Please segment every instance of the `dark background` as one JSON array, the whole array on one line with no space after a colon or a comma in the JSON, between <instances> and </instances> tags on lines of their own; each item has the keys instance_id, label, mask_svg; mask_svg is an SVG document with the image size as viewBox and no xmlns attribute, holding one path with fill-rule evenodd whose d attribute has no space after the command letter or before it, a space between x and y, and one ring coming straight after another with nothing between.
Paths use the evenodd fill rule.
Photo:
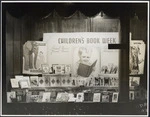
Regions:
<instances>
[{"instance_id":1,"label":"dark background","mask_svg":"<svg viewBox=\"0 0 150 117\"><path fill-rule=\"evenodd\" d=\"M40 114L68 114L80 114L78 115L89 114L93 115L95 114L99 115L104 114L146 114L141 112L139 104L144 102L129 102L128 94L129 90L129 84L128 86L129 79L128 70L129 66L125 63L129 63L129 50L128 46L129 40L128 32L132 32L132 40L142 40L147 44L147 4L141 3L3 3L2 6L2 50L3 48L2 55L3 55L2 62L3 93L3 114ZM106 32L106 29L100 28L100 25L92 22L95 16L102 11L105 15L104 14L104 18L108 19L119 18L121 30L120 29L121 39L121 43L126 45L121 53L120 68L121 72L120 81L120 93L119 102L115 104L113 103L47 103L38 104L32 103L28 104L24 103L20 103L6 104L6 92L11 90L10 83L10 78L22 73L22 45L28 40L41 40L44 32ZM146 58L144 74L140 76L142 80L141 79L140 83L142 87L147 88L147 60ZM138 20L134 19L135 15L138 15ZM97 27L92 27L96 25ZM147 53L146 56L147 59Z\"/></svg>"}]
</instances>

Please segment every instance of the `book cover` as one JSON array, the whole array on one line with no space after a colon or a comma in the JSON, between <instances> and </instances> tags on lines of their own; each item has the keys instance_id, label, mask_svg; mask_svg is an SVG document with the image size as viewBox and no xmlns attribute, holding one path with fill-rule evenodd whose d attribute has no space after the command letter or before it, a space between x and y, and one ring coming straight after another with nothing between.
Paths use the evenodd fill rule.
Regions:
<instances>
[{"instance_id":1,"label":"book cover","mask_svg":"<svg viewBox=\"0 0 150 117\"><path fill-rule=\"evenodd\" d=\"M47 64L43 64L41 65L42 69L42 74L49 74L50 70L49 65Z\"/></svg>"},{"instance_id":2,"label":"book cover","mask_svg":"<svg viewBox=\"0 0 150 117\"><path fill-rule=\"evenodd\" d=\"M23 71L22 69L24 75L25 74L41 74L42 72L42 64L46 64L47 62L47 47L45 42L41 41L27 41L23 46Z\"/></svg>"},{"instance_id":3,"label":"book cover","mask_svg":"<svg viewBox=\"0 0 150 117\"><path fill-rule=\"evenodd\" d=\"M76 79L76 82L77 86L84 86L85 83L85 79L81 77L80 77Z\"/></svg>"},{"instance_id":4,"label":"book cover","mask_svg":"<svg viewBox=\"0 0 150 117\"><path fill-rule=\"evenodd\" d=\"M12 89L13 88L19 88L18 80L13 78L14 79L10 79Z\"/></svg>"},{"instance_id":5,"label":"book cover","mask_svg":"<svg viewBox=\"0 0 150 117\"><path fill-rule=\"evenodd\" d=\"M65 74L65 65L61 64L54 64L52 65L53 67L56 75L57 74Z\"/></svg>"},{"instance_id":6,"label":"book cover","mask_svg":"<svg viewBox=\"0 0 150 117\"><path fill-rule=\"evenodd\" d=\"M23 76L23 80L25 80L29 83L28 84L30 88L30 80L29 76Z\"/></svg>"},{"instance_id":7,"label":"book cover","mask_svg":"<svg viewBox=\"0 0 150 117\"><path fill-rule=\"evenodd\" d=\"M129 91L129 100L135 100L135 92L133 91Z\"/></svg>"},{"instance_id":8,"label":"book cover","mask_svg":"<svg viewBox=\"0 0 150 117\"><path fill-rule=\"evenodd\" d=\"M64 92L66 93L62 92L58 92L56 99L57 102L68 102L69 98L69 97L68 93Z\"/></svg>"},{"instance_id":9,"label":"book cover","mask_svg":"<svg viewBox=\"0 0 150 117\"><path fill-rule=\"evenodd\" d=\"M93 67L96 65L97 61L96 59L94 63L90 65L82 63L80 63L77 71L78 75L85 77L89 77L93 70Z\"/></svg>"},{"instance_id":10,"label":"book cover","mask_svg":"<svg viewBox=\"0 0 150 117\"><path fill-rule=\"evenodd\" d=\"M100 77L100 86L104 86L104 77Z\"/></svg>"},{"instance_id":11,"label":"book cover","mask_svg":"<svg viewBox=\"0 0 150 117\"><path fill-rule=\"evenodd\" d=\"M61 79L61 86L68 87L68 86L72 86L72 80L70 76L64 75L66 76L62 76Z\"/></svg>"},{"instance_id":12,"label":"book cover","mask_svg":"<svg viewBox=\"0 0 150 117\"><path fill-rule=\"evenodd\" d=\"M56 91L52 91L51 94L50 101L52 102L56 102L57 92Z\"/></svg>"},{"instance_id":13,"label":"book cover","mask_svg":"<svg viewBox=\"0 0 150 117\"><path fill-rule=\"evenodd\" d=\"M29 88L29 85L27 80L21 80L20 79L19 84L22 89L27 88Z\"/></svg>"},{"instance_id":14,"label":"book cover","mask_svg":"<svg viewBox=\"0 0 150 117\"><path fill-rule=\"evenodd\" d=\"M95 86L100 86L100 77L95 77Z\"/></svg>"},{"instance_id":15,"label":"book cover","mask_svg":"<svg viewBox=\"0 0 150 117\"><path fill-rule=\"evenodd\" d=\"M38 102L39 98L39 95L31 95L31 102Z\"/></svg>"},{"instance_id":16,"label":"book cover","mask_svg":"<svg viewBox=\"0 0 150 117\"><path fill-rule=\"evenodd\" d=\"M43 77L38 77L39 79L38 78L39 82L39 87L45 87L45 78Z\"/></svg>"},{"instance_id":17,"label":"book cover","mask_svg":"<svg viewBox=\"0 0 150 117\"><path fill-rule=\"evenodd\" d=\"M16 99L16 92L14 91L10 91L12 92L7 92L7 103L11 103L15 101Z\"/></svg>"},{"instance_id":18,"label":"book cover","mask_svg":"<svg viewBox=\"0 0 150 117\"><path fill-rule=\"evenodd\" d=\"M68 102L75 102L76 99L73 93L69 93L68 96L69 97Z\"/></svg>"},{"instance_id":19,"label":"book cover","mask_svg":"<svg viewBox=\"0 0 150 117\"><path fill-rule=\"evenodd\" d=\"M44 91L40 91L39 93L38 102L42 102L43 96Z\"/></svg>"},{"instance_id":20,"label":"book cover","mask_svg":"<svg viewBox=\"0 0 150 117\"><path fill-rule=\"evenodd\" d=\"M130 75L129 80L129 86L135 88L133 87L138 87L140 84L140 77L131 77Z\"/></svg>"},{"instance_id":21,"label":"book cover","mask_svg":"<svg viewBox=\"0 0 150 117\"><path fill-rule=\"evenodd\" d=\"M93 98L93 102L100 102L101 100L101 93L94 93Z\"/></svg>"},{"instance_id":22,"label":"book cover","mask_svg":"<svg viewBox=\"0 0 150 117\"><path fill-rule=\"evenodd\" d=\"M118 98L119 92L114 92L112 96L112 102L118 102Z\"/></svg>"},{"instance_id":23,"label":"book cover","mask_svg":"<svg viewBox=\"0 0 150 117\"><path fill-rule=\"evenodd\" d=\"M19 81L18 82L21 80L23 80L23 77L25 76L21 75L15 75L15 79Z\"/></svg>"},{"instance_id":24,"label":"book cover","mask_svg":"<svg viewBox=\"0 0 150 117\"><path fill-rule=\"evenodd\" d=\"M94 78L90 78L88 82L88 85L86 86L92 86L90 87L95 86L95 76Z\"/></svg>"},{"instance_id":25,"label":"book cover","mask_svg":"<svg viewBox=\"0 0 150 117\"><path fill-rule=\"evenodd\" d=\"M89 101L88 98L88 92L85 92L84 95L84 101Z\"/></svg>"},{"instance_id":26,"label":"book cover","mask_svg":"<svg viewBox=\"0 0 150 117\"><path fill-rule=\"evenodd\" d=\"M135 94L135 99L137 100L142 99L141 96L140 90L139 92L138 90L134 92Z\"/></svg>"},{"instance_id":27,"label":"book cover","mask_svg":"<svg viewBox=\"0 0 150 117\"><path fill-rule=\"evenodd\" d=\"M129 55L130 53L129 58L129 73L130 75L134 75L143 74L144 72L144 68L145 54L145 47L146 49L145 44L142 40L131 40L130 42L130 46Z\"/></svg>"},{"instance_id":28,"label":"book cover","mask_svg":"<svg viewBox=\"0 0 150 117\"><path fill-rule=\"evenodd\" d=\"M16 94L17 102L26 102L26 91L24 90L19 90L15 92L17 93Z\"/></svg>"},{"instance_id":29,"label":"book cover","mask_svg":"<svg viewBox=\"0 0 150 117\"><path fill-rule=\"evenodd\" d=\"M84 93L77 93L76 102L83 102L84 100Z\"/></svg>"},{"instance_id":30,"label":"book cover","mask_svg":"<svg viewBox=\"0 0 150 117\"><path fill-rule=\"evenodd\" d=\"M110 86L110 77L104 77L104 86Z\"/></svg>"},{"instance_id":31,"label":"book cover","mask_svg":"<svg viewBox=\"0 0 150 117\"><path fill-rule=\"evenodd\" d=\"M77 82L76 77L70 77L71 79L71 86L77 86Z\"/></svg>"},{"instance_id":32,"label":"book cover","mask_svg":"<svg viewBox=\"0 0 150 117\"><path fill-rule=\"evenodd\" d=\"M43 95L42 102L50 102L50 100L51 92L43 92Z\"/></svg>"},{"instance_id":33,"label":"book cover","mask_svg":"<svg viewBox=\"0 0 150 117\"><path fill-rule=\"evenodd\" d=\"M102 94L102 102L109 102L109 95L107 94Z\"/></svg>"},{"instance_id":34,"label":"book cover","mask_svg":"<svg viewBox=\"0 0 150 117\"><path fill-rule=\"evenodd\" d=\"M65 65L65 74L70 74L71 72L71 65Z\"/></svg>"},{"instance_id":35,"label":"book cover","mask_svg":"<svg viewBox=\"0 0 150 117\"><path fill-rule=\"evenodd\" d=\"M45 78L45 87L50 87L51 86L50 83L50 75L43 74L45 75L41 75Z\"/></svg>"},{"instance_id":36,"label":"book cover","mask_svg":"<svg viewBox=\"0 0 150 117\"><path fill-rule=\"evenodd\" d=\"M57 87L61 86L61 77L59 76L51 76L50 81L51 87Z\"/></svg>"},{"instance_id":37,"label":"book cover","mask_svg":"<svg viewBox=\"0 0 150 117\"><path fill-rule=\"evenodd\" d=\"M39 83L38 76L30 76L30 83L31 87L38 87L39 85Z\"/></svg>"},{"instance_id":38,"label":"book cover","mask_svg":"<svg viewBox=\"0 0 150 117\"><path fill-rule=\"evenodd\" d=\"M26 101L27 103L32 102L31 99L32 92L31 91L27 91L29 92L26 92Z\"/></svg>"}]
</instances>

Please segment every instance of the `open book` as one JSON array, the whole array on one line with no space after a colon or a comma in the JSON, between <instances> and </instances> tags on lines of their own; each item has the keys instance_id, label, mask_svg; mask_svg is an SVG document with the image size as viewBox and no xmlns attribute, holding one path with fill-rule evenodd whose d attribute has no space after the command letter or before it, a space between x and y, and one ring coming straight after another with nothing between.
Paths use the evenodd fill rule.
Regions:
<instances>
[{"instance_id":1,"label":"open book","mask_svg":"<svg viewBox=\"0 0 150 117\"><path fill-rule=\"evenodd\" d=\"M96 59L95 61L92 65L88 65L86 64L80 63L77 71L78 75L85 77L89 77L89 76L92 72L93 71L93 67L96 65L97 61Z\"/></svg>"}]
</instances>

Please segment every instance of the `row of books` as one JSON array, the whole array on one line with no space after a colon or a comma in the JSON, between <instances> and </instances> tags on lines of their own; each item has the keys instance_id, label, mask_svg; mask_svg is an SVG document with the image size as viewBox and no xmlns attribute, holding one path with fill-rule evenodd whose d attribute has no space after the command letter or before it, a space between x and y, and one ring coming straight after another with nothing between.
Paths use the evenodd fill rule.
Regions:
<instances>
[{"instance_id":1,"label":"row of books","mask_svg":"<svg viewBox=\"0 0 150 117\"><path fill-rule=\"evenodd\" d=\"M118 87L118 84L119 82L117 77L99 77L89 78L91 79L87 78L86 79L84 78L79 78L71 77L68 75L44 75L40 77L41 76L30 76L16 75L15 78L11 78L10 80L12 88L23 88L40 87L58 87L63 86L61 87L66 87L71 86L69 87L82 86L96 86L101 87L99 86L106 87Z\"/></svg>"},{"instance_id":2,"label":"row of books","mask_svg":"<svg viewBox=\"0 0 150 117\"><path fill-rule=\"evenodd\" d=\"M21 90L17 90L19 91L15 91L7 92L7 101L8 103L15 102L27 102L25 103L34 102L65 102L118 102L118 98L119 94L118 92L103 92L99 93L83 92L74 93L62 92L57 92L51 91L53 92L36 91L31 91Z\"/></svg>"}]
</instances>

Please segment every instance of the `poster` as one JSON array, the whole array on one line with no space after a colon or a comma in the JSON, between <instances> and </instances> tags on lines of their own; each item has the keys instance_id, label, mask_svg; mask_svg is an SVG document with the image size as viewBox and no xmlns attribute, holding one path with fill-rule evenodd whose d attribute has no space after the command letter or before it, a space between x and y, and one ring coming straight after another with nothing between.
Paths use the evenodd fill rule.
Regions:
<instances>
[{"instance_id":1,"label":"poster","mask_svg":"<svg viewBox=\"0 0 150 117\"><path fill-rule=\"evenodd\" d=\"M119 63L118 65L119 57L119 50L109 50L108 48L108 44L116 44L120 42L119 37L119 33L117 32L98 33L92 32L86 32L84 33L44 33L43 36L43 42L47 43L47 63L50 67L54 67L56 75L57 74L65 74L63 65L64 66L70 65L69 71L70 71L72 77L76 77L76 78L81 80L84 81L83 85L85 84L89 84L89 80L84 80L86 79L90 79L95 77L99 77L99 75L104 74L115 74L118 79L118 69ZM104 70L106 71L104 67L109 67L106 69L110 72L105 73ZM58 68L60 69L55 69Z\"/></svg>"},{"instance_id":2,"label":"poster","mask_svg":"<svg viewBox=\"0 0 150 117\"><path fill-rule=\"evenodd\" d=\"M42 74L42 65L47 63L47 47L45 42L39 41L27 41L23 46L23 74Z\"/></svg>"},{"instance_id":3,"label":"poster","mask_svg":"<svg viewBox=\"0 0 150 117\"><path fill-rule=\"evenodd\" d=\"M139 75L144 73L144 68L145 54L145 47L146 49L145 43L141 40L131 40L130 43L130 53L129 58L130 56L129 61L129 71L130 75Z\"/></svg>"}]
</instances>

